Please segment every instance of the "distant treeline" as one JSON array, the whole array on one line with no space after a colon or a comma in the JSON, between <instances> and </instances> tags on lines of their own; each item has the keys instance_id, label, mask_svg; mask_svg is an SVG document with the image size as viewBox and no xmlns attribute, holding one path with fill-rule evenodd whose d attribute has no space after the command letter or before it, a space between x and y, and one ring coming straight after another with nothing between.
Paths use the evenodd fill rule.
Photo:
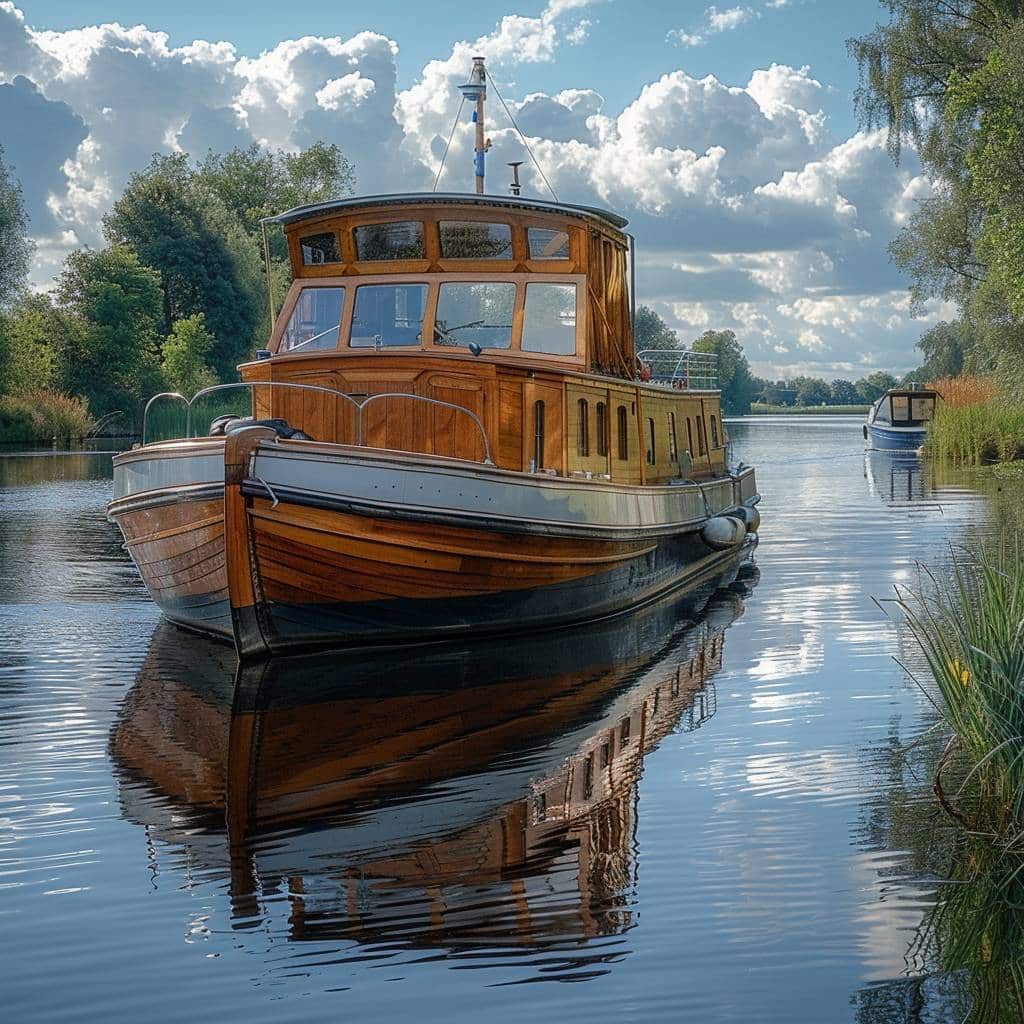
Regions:
<instances>
[{"instance_id":1,"label":"distant treeline","mask_svg":"<svg viewBox=\"0 0 1024 1024\"><path fill-rule=\"evenodd\" d=\"M185 155L155 156L148 168L134 175L102 225L106 248L76 250L68 255L52 293L30 294L26 285L32 250L19 184L0 156L0 441L73 434L78 427L117 412L124 427L137 427L143 401L161 389L191 394L206 385L238 379L235 367L265 341L270 327L259 219L289 208L352 193L354 170L337 147L319 143L295 155L254 146L192 162ZM289 280L284 234L270 233L270 259L276 302L282 298Z\"/></svg>"}]
</instances>

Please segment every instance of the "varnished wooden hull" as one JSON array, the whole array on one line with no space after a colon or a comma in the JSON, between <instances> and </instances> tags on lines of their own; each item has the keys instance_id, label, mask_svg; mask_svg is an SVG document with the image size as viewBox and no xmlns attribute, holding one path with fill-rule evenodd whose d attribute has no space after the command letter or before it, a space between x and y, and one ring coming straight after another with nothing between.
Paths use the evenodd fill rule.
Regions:
<instances>
[{"instance_id":1,"label":"varnished wooden hull","mask_svg":"<svg viewBox=\"0 0 1024 1024\"><path fill-rule=\"evenodd\" d=\"M690 488L636 488L554 480L443 460L346 450L340 446L261 445L261 438L240 435L221 442L222 480L197 479L216 475L209 442L132 453L125 463L136 479L124 479L111 509L154 600L171 620L206 633L234 639L241 655L256 655L317 646L395 644L535 630L608 616L719 575L740 559L745 545L715 552L702 541L700 527L708 515L750 500L753 484L727 480ZM146 487L150 476L164 486Z\"/></svg>"}]
</instances>

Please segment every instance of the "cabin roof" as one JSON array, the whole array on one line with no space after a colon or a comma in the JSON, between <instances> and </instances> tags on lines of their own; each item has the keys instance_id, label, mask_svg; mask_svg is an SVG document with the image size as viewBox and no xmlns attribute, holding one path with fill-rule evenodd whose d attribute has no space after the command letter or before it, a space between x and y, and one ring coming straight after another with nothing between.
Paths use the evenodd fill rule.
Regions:
<instances>
[{"instance_id":1,"label":"cabin roof","mask_svg":"<svg viewBox=\"0 0 1024 1024\"><path fill-rule=\"evenodd\" d=\"M629 223L625 218L600 208L528 198L467 193L403 193L344 198L295 208L266 220L273 222L288 225L334 213L343 213L366 207L393 205L397 206L474 205L499 209L503 208L565 214L577 217L599 220L619 231Z\"/></svg>"}]
</instances>

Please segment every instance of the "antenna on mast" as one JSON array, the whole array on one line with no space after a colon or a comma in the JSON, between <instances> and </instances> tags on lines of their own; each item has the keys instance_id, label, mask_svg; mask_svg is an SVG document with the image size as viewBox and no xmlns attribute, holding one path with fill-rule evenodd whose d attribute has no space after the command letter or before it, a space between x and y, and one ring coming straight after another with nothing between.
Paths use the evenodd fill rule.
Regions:
<instances>
[{"instance_id":1,"label":"antenna on mast","mask_svg":"<svg viewBox=\"0 0 1024 1024\"><path fill-rule=\"evenodd\" d=\"M485 155L491 144L485 137L484 124L484 102L486 98L486 74L483 57L473 57L473 64L468 82L458 87L464 99L476 104L472 118L476 128L475 157L474 161L476 182L476 194L483 194L485 174Z\"/></svg>"}]
</instances>

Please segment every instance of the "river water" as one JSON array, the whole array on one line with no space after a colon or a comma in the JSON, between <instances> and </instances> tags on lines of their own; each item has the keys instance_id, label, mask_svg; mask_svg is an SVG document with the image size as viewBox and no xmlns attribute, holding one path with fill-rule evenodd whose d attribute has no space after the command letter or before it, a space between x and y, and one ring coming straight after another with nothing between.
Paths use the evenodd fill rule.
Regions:
<instances>
[{"instance_id":1,"label":"river water","mask_svg":"<svg viewBox=\"0 0 1024 1024\"><path fill-rule=\"evenodd\" d=\"M934 722L928 702L894 659L914 662L912 640L883 601L991 517L990 500L958 482L936 483L918 463L863 452L859 420L837 416L744 419L730 424L735 456L757 466L764 526L755 558L694 623L670 602L611 624L547 638L378 660L339 655L294 660L236 678L229 650L162 625L103 510L110 493L110 455L41 453L0 456L0 992L5 1020L406 1020L628 1020L854 1022L959 1020L917 938L937 887L919 852L941 825L918 793L916 825L907 826L908 779L893 757Z\"/></svg>"}]
</instances>

